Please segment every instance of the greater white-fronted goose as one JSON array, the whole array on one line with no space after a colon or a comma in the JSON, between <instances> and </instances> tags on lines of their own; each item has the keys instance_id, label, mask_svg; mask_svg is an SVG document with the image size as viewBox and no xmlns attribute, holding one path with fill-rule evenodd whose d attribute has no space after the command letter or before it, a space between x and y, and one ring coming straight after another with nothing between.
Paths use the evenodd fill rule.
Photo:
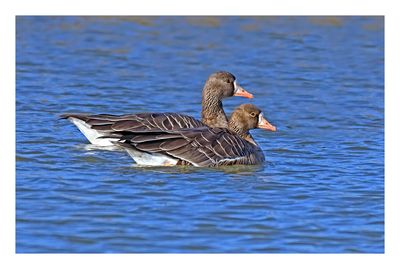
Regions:
<instances>
[{"instance_id":1,"label":"greater white-fronted goose","mask_svg":"<svg viewBox=\"0 0 400 269\"><path fill-rule=\"evenodd\" d=\"M276 127L270 124L263 116L262 111L252 104L243 104L235 109L228 123L228 129L222 128L213 128L206 126L188 129L182 129L161 131L157 132L135 131L124 134L117 143L124 148L135 161L137 163L141 165L151 165L155 166L166 165L191 165L199 167L211 167L227 165L254 165L263 163L264 159L264 155L261 149L249 133L249 129L259 128L271 131L276 131Z\"/></svg>"},{"instance_id":2,"label":"greater white-fronted goose","mask_svg":"<svg viewBox=\"0 0 400 269\"><path fill-rule=\"evenodd\" d=\"M202 117L201 122L190 116L174 113L145 113L122 115L99 114L95 115L83 114L63 114L60 118L70 119L92 144L103 146L111 146L115 140L116 140L128 131L139 130L145 130L149 132L163 131L186 128L194 128L204 126L228 128L228 121L222 106L222 99L227 97L236 96L240 96L253 99L253 95L246 91L237 83L234 75L228 72L220 71L210 75L203 88L202 97ZM107 136L110 137L110 132L114 138L98 138Z\"/></svg>"}]
</instances>

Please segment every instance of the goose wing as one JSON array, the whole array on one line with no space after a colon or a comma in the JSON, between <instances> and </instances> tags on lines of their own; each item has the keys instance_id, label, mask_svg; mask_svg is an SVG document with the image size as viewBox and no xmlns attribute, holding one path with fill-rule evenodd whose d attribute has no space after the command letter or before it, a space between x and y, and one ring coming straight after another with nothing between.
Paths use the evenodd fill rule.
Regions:
<instances>
[{"instance_id":1,"label":"goose wing","mask_svg":"<svg viewBox=\"0 0 400 269\"><path fill-rule=\"evenodd\" d=\"M140 114L118 115L100 114L96 115L80 114L65 114L61 115L61 118L75 118L83 121L90 126L90 128L106 133L114 133L114 135L129 132L155 132L172 130L184 128L195 128L205 126L202 122L190 116L174 113L138 113Z\"/></svg>"},{"instance_id":2,"label":"goose wing","mask_svg":"<svg viewBox=\"0 0 400 269\"><path fill-rule=\"evenodd\" d=\"M264 160L261 150L232 132L226 129L203 127L174 130L166 132L150 133L152 132L133 133L127 134L122 137L119 143L122 147L131 148L144 152L161 154L178 159L183 164L189 164L201 167L240 164L258 164Z\"/></svg>"}]
</instances>

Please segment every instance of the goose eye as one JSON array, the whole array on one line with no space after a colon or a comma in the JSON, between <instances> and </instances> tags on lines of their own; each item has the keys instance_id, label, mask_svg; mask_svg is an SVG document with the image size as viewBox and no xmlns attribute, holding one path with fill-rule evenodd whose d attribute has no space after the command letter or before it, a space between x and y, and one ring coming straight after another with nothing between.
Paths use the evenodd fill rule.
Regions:
<instances>
[{"instance_id":1,"label":"goose eye","mask_svg":"<svg viewBox=\"0 0 400 269\"><path fill-rule=\"evenodd\" d=\"M256 115L256 113L255 112L251 112L250 115L251 117L255 117Z\"/></svg>"},{"instance_id":2,"label":"goose eye","mask_svg":"<svg viewBox=\"0 0 400 269\"><path fill-rule=\"evenodd\" d=\"M226 79L225 81L226 83L230 83L232 82L228 79Z\"/></svg>"}]
</instances>

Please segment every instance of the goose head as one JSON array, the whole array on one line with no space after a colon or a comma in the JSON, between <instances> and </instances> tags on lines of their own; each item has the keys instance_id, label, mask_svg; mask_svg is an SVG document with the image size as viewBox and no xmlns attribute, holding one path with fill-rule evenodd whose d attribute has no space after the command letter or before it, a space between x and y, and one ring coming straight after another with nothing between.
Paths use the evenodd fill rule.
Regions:
<instances>
[{"instance_id":1,"label":"goose head","mask_svg":"<svg viewBox=\"0 0 400 269\"><path fill-rule=\"evenodd\" d=\"M230 130L234 131L240 135L248 134L248 131L252 129L259 128L261 129L276 132L276 127L271 124L265 119L261 110L252 104L242 104L234 110L229 121L228 125Z\"/></svg>"},{"instance_id":2,"label":"goose head","mask_svg":"<svg viewBox=\"0 0 400 269\"><path fill-rule=\"evenodd\" d=\"M203 95L210 96L214 96L220 100L227 97L238 96L249 98L253 98L252 94L248 92L239 85L234 75L228 72L224 71L219 71L210 75L205 83L203 91Z\"/></svg>"}]
</instances>

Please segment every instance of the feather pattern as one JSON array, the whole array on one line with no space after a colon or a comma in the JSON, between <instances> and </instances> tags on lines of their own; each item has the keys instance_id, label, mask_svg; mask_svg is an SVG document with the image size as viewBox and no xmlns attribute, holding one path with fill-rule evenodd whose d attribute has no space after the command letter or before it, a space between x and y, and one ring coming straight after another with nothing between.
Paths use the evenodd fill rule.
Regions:
<instances>
[{"instance_id":1,"label":"feather pattern","mask_svg":"<svg viewBox=\"0 0 400 269\"><path fill-rule=\"evenodd\" d=\"M135 131L131 129L128 134L123 134L117 143L124 147L133 158L137 160L140 152L158 157L164 156L167 164L180 165L191 165L199 167L212 167L226 165L254 165L263 163L265 159L263 152L249 133L249 129L262 128L272 131L277 129L267 121L257 107L251 104L243 104L235 109L228 123L228 129L224 128L214 128L207 126L203 126L191 128L180 128L164 130L160 130L156 132Z\"/></svg>"},{"instance_id":2,"label":"feather pattern","mask_svg":"<svg viewBox=\"0 0 400 269\"><path fill-rule=\"evenodd\" d=\"M64 114L60 117L70 119L74 124L81 123L79 128L91 143L101 145L112 145L112 141L120 139L122 135L126 135L129 133L145 133L147 134L146 138L142 137L138 137L135 139L150 139L147 133L154 133L155 136L161 131L173 130L183 128L195 128L205 126L202 122L190 116L174 113L139 113L141 114L121 115L123 116L103 114L94 115L82 114Z\"/></svg>"},{"instance_id":3,"label":"feather pattern","mask_svg":"<svg viewBox=\"0 0 400 269\"><path fill-rule=\"evenodd\" d=\"M90 125L92 129L111 132L129 131L136 132L151 132L164 131L185 128L195 128L205 126L202 122L190 116L174 113L138 113L140 114L123 115L119 116L115 115L100 114L96 115L78 114L64 114L60 116L63 118L76 118L81 120Z\"/></svg>"},{"instance_id":4,"label":"feather pattern","mask_svg":"<svg viewBox=\"0 0 400 269\"><path fill-rule=\"evenodd\" d=\"M160 153L166 156L176 158L178 163L188 164L201 167L213 167L223 165L234 165L239 164L248 165L261 164L264 160L264 156L259 147L250 143L233 132L227 129L219 128L211 128L205 126L197 128L170 130L156 135L148 134L131 134L127 136L122 136L120 142L126 148L130 147L136 150L148 153Z\"/></svg>"}]
</instances>

